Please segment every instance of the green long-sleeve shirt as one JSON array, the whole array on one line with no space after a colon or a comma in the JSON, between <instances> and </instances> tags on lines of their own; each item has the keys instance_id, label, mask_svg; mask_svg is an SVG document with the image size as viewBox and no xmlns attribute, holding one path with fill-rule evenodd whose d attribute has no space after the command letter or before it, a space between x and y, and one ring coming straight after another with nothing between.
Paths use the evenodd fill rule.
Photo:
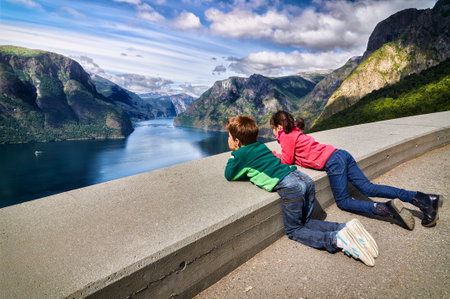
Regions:
<instances>
[{"instance_id":1,"label":"green long-sleeve shirt","mask_svg":"<svg viewBox=\"0 0 450 299\"><path fill-rule=\"evenodd\" d=\"M231 153L231 157L228 161L225 170L225 177L228 181L243 180L249 180L254 184L268 191L272 191L275 186L287 175L292 171L296 170L296 166L291 166L281 163L281 160L274 155L267 147L266 145L259 142L256 142L242 147Z\"/></svg>"}]
</instances>

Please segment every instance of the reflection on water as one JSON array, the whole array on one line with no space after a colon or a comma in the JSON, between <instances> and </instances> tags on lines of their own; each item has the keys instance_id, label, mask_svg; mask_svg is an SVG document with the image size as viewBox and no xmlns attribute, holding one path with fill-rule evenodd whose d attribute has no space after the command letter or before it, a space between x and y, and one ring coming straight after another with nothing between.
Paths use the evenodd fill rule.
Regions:
<instances>
[{"instance_id":1,"label":"reflection on water","mask_svg":"<svg viewBox=\"0 0 450 299\"><path fill-rule=\"evenodd\" d=\"M176 127L172 126L173 118L140 122L135 125L135 130L127 139L110 140L70 141L65 142L0 145L0 208L30 200L78 188L160 168L228 151L227 138L229 134L222 132L209 132L197 129Z\"/></svg>"},{"instance_id":2,"label":"reflection on water","mask_svg":"<svg viewBox=\"0 0 450 299\"><path fill-rule=\"evenodd\" d=\"M227 151L226 143L217 141L226 138L226 134L218 132L209 132L193 129L172 127L173 119L147 121L136 124L136 129L127 139L117 140L98 140L4 145L0 145L0 208L7 206L53 194L135 174Z\"/></svg>"}]
</instances>

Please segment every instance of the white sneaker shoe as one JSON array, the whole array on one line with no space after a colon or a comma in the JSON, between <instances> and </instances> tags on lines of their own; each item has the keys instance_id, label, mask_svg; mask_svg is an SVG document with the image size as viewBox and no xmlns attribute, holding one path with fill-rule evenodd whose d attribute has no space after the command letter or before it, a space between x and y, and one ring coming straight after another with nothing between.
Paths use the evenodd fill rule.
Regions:
<instances>
[{"instance_id":1,"label":"white sneaker shoe","mask_svg":"<svg viewBox=\"0 0 450 299\"><path fill-rule=\"evenodd\" d=\"M368 266L374 266L375 264L374 258L372 256L365 248L361 243L353 234L348 227L344 227L344 228L337 232L336 236L338 248L341 248L344 253L356 259L358 259Z\"/></svg>"},{"instance_id":2,"label":"white sneaker shoe","mask_svg":"<svg viewBox=\"0 0 450 299\"><path fill-rule=\"evenodd\" d=\"M358 219L352 219L352 220L346 223L346 227L348 227L353 234L368 252L375 258L378 256L378 247L374 239L373 238L366 230L363 226Z\"/></svg>"}]
</instances>

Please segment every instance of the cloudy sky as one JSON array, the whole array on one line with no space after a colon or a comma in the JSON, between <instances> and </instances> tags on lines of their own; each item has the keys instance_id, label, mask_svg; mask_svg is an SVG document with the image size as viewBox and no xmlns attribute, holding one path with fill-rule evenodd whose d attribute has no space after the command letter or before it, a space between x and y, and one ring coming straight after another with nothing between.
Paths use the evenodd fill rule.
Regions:
<instances>
[{"instance_id":1,"label":"cloudy sky","mask_svg":"<svg viewBox=\"0 0 450 299\"><path fill-rule=\"evenodd\" d=\"M215 82L233 76L247 77L254 73L270 76L281 76L307 71L339 68L352 56L363 55L368 39L376 24L396 12L408 8L424 9L433 7L436 0L230 0L226 1L196 0L0 0L0 44L20 46L54 52L68 56L80 62L87 70L97 73L134 92L141 93L158 91L175 92L185 92L198 96Z\"/></svg>"}]
</instances>

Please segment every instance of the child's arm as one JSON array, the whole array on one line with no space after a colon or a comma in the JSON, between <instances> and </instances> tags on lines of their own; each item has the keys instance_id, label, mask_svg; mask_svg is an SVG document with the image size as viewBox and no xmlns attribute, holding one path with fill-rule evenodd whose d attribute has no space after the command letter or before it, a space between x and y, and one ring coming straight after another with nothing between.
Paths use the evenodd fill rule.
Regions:
<instances>
[{"instance_id":1,"label":"child's arm","mask_svg":"<svg viewBox=\"0 0 450 299\"><path fill-rule=\"evenodd\" d=\"M228 181L232 181L237 180L242 177L245 173L245 168L242 167L240 159L232 155L229 159L226 166L225 171L225 177Z\"/></svg>"},{"instance_id":2,"label":"child's arm","mask_svg":"<svg viewBox=\"0 0 450 299\"><path fill-rule=\"evenodd\" d=\"M280 140L281 149L281 153L276 153L274 150L273 152L276 157L280 158L282 163L284 164L293 165L295 162L295 157L296 139L292 138L288 138L285 134Z\"/></svg>"}]
</instances>

